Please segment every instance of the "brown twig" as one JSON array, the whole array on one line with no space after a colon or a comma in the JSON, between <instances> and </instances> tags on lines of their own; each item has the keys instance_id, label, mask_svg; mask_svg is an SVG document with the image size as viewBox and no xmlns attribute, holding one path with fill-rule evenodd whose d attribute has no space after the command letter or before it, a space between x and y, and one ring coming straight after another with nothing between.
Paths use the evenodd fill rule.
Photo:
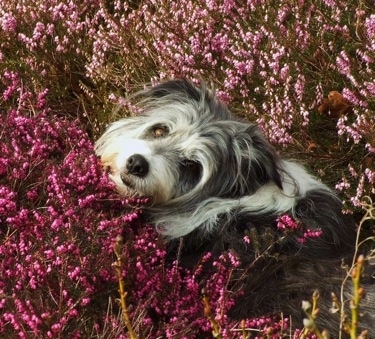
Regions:
<instances>
[{"instance_id":1,"label":"brown twig","mask_svg":"<svg viewBox=\"0 0 375 339\"><path fill-rule=\"evenodd\" d=\"M218 323L212 313L211 307L209 301L209 299L204 290L203 288L202 292L203 296L202 298L204 305L204 314L210 321L213 329L212 332L213 337L216 338L222 339L222 336L220 332L220 327Z\"/></svg>"},{"instance_id":2,"label":"brown twig","mask_svg":"<svg viewBox=\"0 0 375 339\"><path fill-rule=\"evenodd\" d=\"M114 251L116 255L117 259L112 265L115 269L119 284L119 288L120 300L122 310L122 314L124 322L128 330L129 336L132 339L137 339L137 337L133 330L128 308L127 306L126 299L128 293L125 289L125 283L122 275L122 271L124 263L123 242L123 238L117 235L114 247Z\"/></svg>"}]
</instances>

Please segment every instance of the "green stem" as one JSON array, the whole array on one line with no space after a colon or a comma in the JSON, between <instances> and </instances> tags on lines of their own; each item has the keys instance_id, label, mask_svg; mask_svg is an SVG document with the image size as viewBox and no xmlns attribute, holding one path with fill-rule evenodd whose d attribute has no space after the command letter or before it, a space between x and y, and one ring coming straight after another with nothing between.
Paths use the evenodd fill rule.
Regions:
<instances>
[{"instance_id":1,"label":"green stem","mask_svg":"<svg viewBox=\"0 0 375 339\"><path fill-rule=\"evenodd\" d=\"M202 298L204 305L204 312L205 316L209 319L213 328L213 329L212 333L214 338L222 339L222 336L220 332L220 327L218 323L214 317L212 313L211 308L209 303L209 299L207 295L203 292L203 298Z\"/></svg>"},{"instance_id":2,"label":"green stem","mask_svg":"<svg viewBox=\"0 0 375 339\"><path fill-rule=\"evenodd\" d=\"M358 326L359 308L359 304L363 296L364 292L363 288L360 286L360 282L364 261L364 256L360 255L357 260L357 265L353 269L352 273L353 289L353 298L351 302L351 313L352 317L351 318L350 335L351 339L356 339L357 337Z\"/></svg>"}]
</instances>

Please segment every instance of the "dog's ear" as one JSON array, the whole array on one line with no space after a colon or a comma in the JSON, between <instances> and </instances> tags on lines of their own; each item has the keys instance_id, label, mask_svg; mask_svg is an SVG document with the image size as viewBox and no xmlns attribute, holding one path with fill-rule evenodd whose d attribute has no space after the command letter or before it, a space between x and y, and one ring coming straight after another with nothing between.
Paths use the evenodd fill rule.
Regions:
<instances>
[{"instance_id":1,"label":"dog's ear","mask_svg":"<svg viewBox=\"0 0 375 339\"><path fill-rule=\"evenodd\" d=\"M282 190L282 184L280 159L272 145L268 142L263 134L256 125L252 124L244 129L242 133L239 133L237 142L241 149L241 152L244 160L242 167L243 174L248 176L248 180L255 184L257 188L269 182L273 182Z\"/></svg>"}]
</instances>

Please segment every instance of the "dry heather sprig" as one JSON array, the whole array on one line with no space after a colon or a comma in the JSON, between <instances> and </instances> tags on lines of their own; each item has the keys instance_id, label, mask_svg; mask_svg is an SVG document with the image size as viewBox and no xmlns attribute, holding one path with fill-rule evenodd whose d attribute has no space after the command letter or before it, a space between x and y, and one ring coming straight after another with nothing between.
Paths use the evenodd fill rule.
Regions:
<instances>
[{"instance_id":1,"label":"dry heather sprig","mask_svg":"<svg viewBox=\"0 0 375 339\"><path fill-rule=\"evenodd\" d=\"M363 255L358 255L359 248L366 242L375 240L373 236L360 242L360 236L362 227L365 222L371 220L375 220L375 207L370 197L365 197L362 203L365 213L359 224L357 232L356 250L353 258L353 262L342 284L340 301L334 293L332 293L332 306L331 311L334 313L338 313L340 317L340 328L349 334L351 339L364 338L368 338L368 332L365 330L358 334L358 327L360 320L360 303L366 293L361 283L362 274L367 258ZM324 331L320 332L315 322L319 314L319 309L317 306L319 295L316 291L313 296L313 303L311 306L310 302L304 301L302 307L308 317L304 322L305 327L302 335L303 339L307 334L311 333L315 334L318 338L325 338L330 337L328 333ZM352 286L353 296L350 302L350 316L349 318L345 309L346 304L344 294L344 289L349 278L351 279L353 287ZM341 339L342 332L340 332L340 337Z\"/></svg>"},{"instance_id":2,"label":"dry heather sprig","mask_svg":"<svg viewBox=\"0 0 375 339\"><path fill-rule=\"evenodd\" d=\"M365 222L372 220L375 220L375 207L370 196L365 196L362 201L362 206L365 211L365 213L360 222L357 231L356 250L353 259L352 265L346 277L343 282L341 290L341 304L334 297L334 305L339 306L341 317L340 328L342 328L349 333L352 339L357 338L359 315L359 303L365 294L365 290L360 284L363 269L366 259L363 255L358 255L359 248L365 243L369 241L373 241L375 237L369 237L360 242L360 236L362 228ZM345 305L344 300L344 286L349 278L351 278L353 286L353 297L350 302L351 316L351 321L349 321L344 309ZM359 337L363 338L367 338L367 331L363 331Z\"/></svg>"},{"instance_id":3,"label":"dry heather sprig","mask_svg":"<svg viewBox=\"0 0 375 339\"><path fill-rule=\"evenodd\" d=\"M322 333L318 328L316 324L316 319L318 318L320 311L318 307L319 293L317 290L315 290L312 297L312 304L307 301L302 301L302 308L306 315L308 317L303 320L304 325L304 329L300 337L305 339L308 334L314 334L317 338L322 339L329 339L329 333L323 329Z\"/></svg>"},{"instance_id":4,"label":"dry heather sprig","mask_svg":"<svg viewBox=\"0 0 375 339\"><path fill-rule=\"evenodd\" d=\"M370 241L374 241L374 237L369 237L361 241L360 238L362 232L362 228L365 222L372 220L375 220L375 208L371 198L367 196L363 198L361 203L365 213L359 224L357 232L356 249L353 258L352 264L342 284L341 290L340 301L334 293L332 293L332 306L331 311L334 313L338 313L340 317L340 328L344 331L350 334L350 339L363 338L367 338L368 332L365 330L358 335L358 327L360 320L360 309L359 305L365 294L365 291L361 284L362 273L366 262L371 256L372 252L366 257L363 255L358 255L358 252L362 245ZM346 304L344 294L344 289L349 279L352 283L353 298L349 301L350 313L350 318L345 310ZM340 339L342 334L340 331Z\"/></svg>"},{"instance_id":5,"label":"dry heather sprig","mask_svg":"<svg viewBox=\"0 0 375 339\"><path fill-rule=\"evenodd\" d=\"M120 302L121 304L123 319L129 333L129 337L132 339L138 338L133 329L127 304L126 300L128 293L125 288L125 283L122 275L125 258L125 255L123 251L124 245L122 236L118 235L116 238L114 246L114 251L116 255L117 260L112 264L115 270L119 285Z\"/></svg>"},{"instance_id":6,"label":"dry heather sprig","mask_svg":"<svg viewBox=\"0 0 375 339\"><path fill-rule=\"evenodd\" d=\"M360 285L363 270L366 259L363 255L360 255L355 263L351 268L348 274L352 281L353 287L353 298L349 301L350 313L351 317L349 318L344 308L345 304L343 298L339 301L335 294L332 294L333 305L332 309L335 313L339 311L341 321L340 326L343 330L349 334L351 339L357 339L359 338L364 339L368 337L368 331L366 330L362 331L358 336L358 327L360 320L360 309L359 305L365 294L365 289ZM347 279L343 283L343 288L347 280ZM342 334L340 333L340 339Z\"/></svg>"},{"instance_id":7,"label":"dry heather sprig","mask_svg":"<svg viewBox=\"0 0 375 339\"><path fill-rule=\"evenodd\" d=\"M360 255L357 260L356 266L351 270L351 274L353 285L353 298L350 302L351 316L351 323L349 326L350 334L351 338L357 338L358 325L359 317L359 304L363 297L365 293L364 288L360 284L361 277L365 259L363 255Z\"/></svg>"},{"instance_id":8,"label":"dry heather sprig","mask_svg":"<svg viewBox=\"0 0 375 339\"><path fill-rule=\"evenodd\" d=\"M205 292L204 288L203 290L202 288L202 300L204 304L204 314L209 320L211 324L213 329L212 332L213 337L221 339L222 337L221 333L220 332L220 327L218 323L215 318L211 309L209 298Z\"/></svg>"}]
</instances>

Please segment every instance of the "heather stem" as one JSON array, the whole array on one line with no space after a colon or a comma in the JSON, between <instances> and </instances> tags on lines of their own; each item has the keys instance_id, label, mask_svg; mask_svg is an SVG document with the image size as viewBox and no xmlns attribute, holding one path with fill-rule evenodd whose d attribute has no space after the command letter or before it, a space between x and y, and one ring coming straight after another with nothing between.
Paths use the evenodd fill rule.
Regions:
<instances>
[{"instance_id":1,"label":"heather stem","mask_svg":"<svg viewBox=\"0 0 375 339\"><path fill-rule=\"evenodd\" d=\"M203 294L204 312L205 315L210 321L213 329L212 332L213 337L216 338L222 339L222 336L220 332L220 327L218 323L212 313L211 307L210 305L208 296L204 293L204 289L202 292Z\"/></svg>"},{"instance_id":2,"label":"heather stem","mask_svg":"<svg viewBox=\"0 0 375 339\"><path fill-rule=\"evenodd\" d=\"M352 273L353 289L353 294L354 292L353 298L351 302L351 314L352 316L350 330L350 336L352 339L356 339L357 337L358 326L359 304L364 294L364 289L360 285L360 280L364 262L364 256L360 255L357 260L357 266L353 269Z\"/></svg>"},{"instance_id":3,"label":"heather stem","mask_svg":"<svg viewBox=\"0 0 375 339\"><path fill-rule=\"evenodd\" d=\"M121 236L117 236L114 248L115 255L116 253L117 261L113 265L115 269L119 284L119 292L123 318L125 324L128 330L131 339L137 339L137 337L133 330L131 321L127 305L126 300L128 293L125 289L125 285L124 280L122 276L122 268L124 264L123 245L123 240Z\"/></svg>"},{"instance_id":4,"label":"heather stem","mask_svg":"<svg viewBox=\"0 0 375 339\"><path fill-rule=\"evenodd\" d=\"M311 333L315 334L316 337L320 339L324 339L328 337L329 335L326 331L320 332L315 322L319 314L319 310L318 305L319 294L317 290L313 293L312 302L313 302L312 306L309 302L305 301L303 302L302 307L307 316L307 317L304 321L304 330L301 337L304 338L309 334Z\"/></svg>"},{"instance_id":5,"label":"heather stem","mask_svg":"<svg viewBox=\"0 0 375 339\"><path fill-rule=\"evenodd\" d=\"M246 339L249 338L249 334L248 336L245 326L245 322L243 319L241 322L242 335L242 339Z\"/></svg>"}]
</instances>

